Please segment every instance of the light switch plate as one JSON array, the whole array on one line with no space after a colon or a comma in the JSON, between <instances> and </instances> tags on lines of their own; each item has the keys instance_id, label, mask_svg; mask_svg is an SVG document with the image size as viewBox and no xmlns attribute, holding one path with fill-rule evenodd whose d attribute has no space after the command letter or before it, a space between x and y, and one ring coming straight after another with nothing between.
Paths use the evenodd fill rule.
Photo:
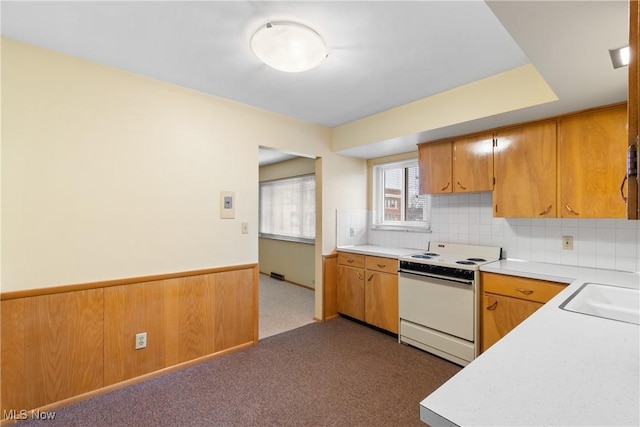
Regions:
<instances>
[{"instance_id":1,"label":"light switch plate","mask_svg":"<svg viewBox=\"0 0 640 427\"><path fill-rule=\"evenodd\" d=\"M220 191L220 218L225 219L231 219L235 218L235 192L231 191Z\"/></svg>"}]
</instances>

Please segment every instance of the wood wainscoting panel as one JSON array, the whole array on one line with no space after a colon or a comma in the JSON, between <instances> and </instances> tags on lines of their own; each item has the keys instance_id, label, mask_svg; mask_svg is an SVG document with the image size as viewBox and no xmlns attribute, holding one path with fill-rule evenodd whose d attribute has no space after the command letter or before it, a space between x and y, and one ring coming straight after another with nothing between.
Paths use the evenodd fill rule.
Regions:
<instances>
[{"instance_id":1,"label":"wood wainscoting panel","mask_svg":"<svg viewBox=\"0 0 640 427\"><path fill-rule=\"evenodd\" d=\"M214 316L215 310L214 279L219 273L165 280L164 285L165 291L164 298L166 314L164 320L164 326L167 333L166 347L167 365L173 365L214 353Z\"/></svg>"},{"instance_id":2,"label":"wood wainscoting panel","mask_svg":"<svg viewBox=\"0 0 640 427\"><path fill-rule=\"evenodd\" d=\"M109 385L161 369L166 367L165 358L165 330L162 320L164 316L164 303L163 281L109 287L104 289L105 321L104 329L105 385ZM147 332L147 348L135 350L135 335L142 332Z\"/></svg>"},{"instance_id":3,"label":"wood wainscoting panel","mask_svg":"<svg viewBox=\"0 0 640 427\"><path fill-rule=\"evenodd\" d=\"M217 352L249 342L258 342L257 331L253 326L258 324L258 272L257 268L225 272L216 275L215 282L215 351Z\"/></svg>"},{"instance_id":4,"label":"wood wainscoting panel","mask_svg":"<svg viewBox=\"0 0 640 427\"><path fill-rule=\"evenodd\" d=\"M27 407L24 397L24 385L28 380L25 373L24 366L25 350L24 335L24 300L15 300L3 301L0 310L1 334L0 341L2 345L0 357L0 378L2 382L0 396L0 408L3 414L5 410L20 410Z\"/></svg>"},{"instance_id":5,"label":"wood wainscoting panel","mask_svg":"<svg viewBox=\"0 0 640 427\"><path fill-rule=\"evenodd\" d=\"M97 283L62 286L57 291L50 289L1 295L0 302L1 339L0 344L0 413L10 418L13 411L30 410L44 407L51 408L82 396L109 389L176 366L248 346L258 342L258 307L259 281L257 264L251 264L167 275L105 282L102 288ZM135 350L135 333L147 332L147 345L145 349Z\"/></svg>"},{"instance_id":6,"label":"wood wainscoting panel","mask_svg":"<svg viewBox=\"0 0 640 427\"><path fill-rule=\"evenodd\" d=\"M24 409L35 408L103 387L104 362L103 339L103 289L81 291L28 298L24 300L24 375L28 377L21 386L24 390Z\"/></svg>"},{"instance_id":7,"label":"wood wainscoting panel","mask_svg":"<svg viewBox=\"0 0 640 427\"><path fill-rule=\"evenodd\" d=\"M323 256L323 316L322 320L324 321L338 316L337 305L337 269L338 257L337 252L329 255Z\"/></svg>"}]
</instances>

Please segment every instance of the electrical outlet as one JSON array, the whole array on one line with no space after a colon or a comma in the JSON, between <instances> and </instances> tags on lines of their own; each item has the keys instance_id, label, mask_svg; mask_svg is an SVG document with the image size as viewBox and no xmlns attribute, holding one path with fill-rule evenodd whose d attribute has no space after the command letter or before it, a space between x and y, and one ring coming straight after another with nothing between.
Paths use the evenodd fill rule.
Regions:
<instances>
[{"instance_id":1,"label":"electrical outlet","mask_svg":"<svg viewBox=\"0 0 640 427\"><path fill-rule=\"evenodd\" d=\"M562 246L563 250L573 250L573 237L571 236L563 236L562 239Z\"/></svg>"},{"instance_id":2,"label":"electrical outlet","mask_svg":"<svg viewBox=\"0 0 640 427\"><path fill-rule=\"evenodd\" d=\"M135 348L136 350L146 348L147 344L147 332L142 332L144 333L140 333L136 334L135 339Z\"/></svg>"}]
</instances>

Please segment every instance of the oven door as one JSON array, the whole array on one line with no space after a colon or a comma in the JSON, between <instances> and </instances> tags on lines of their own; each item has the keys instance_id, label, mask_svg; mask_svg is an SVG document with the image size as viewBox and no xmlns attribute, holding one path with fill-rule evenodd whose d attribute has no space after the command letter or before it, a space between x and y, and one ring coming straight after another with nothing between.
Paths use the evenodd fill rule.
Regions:
<instances>
[{"instance_id":1,"label":"oven door","mask_svg":"<svg viewBox=\"0 0 640 427\"><path fill-rule=\"evenodd\" d=\"M474 282L443 278L401 271L399 275L399 318L407 321L472 342L474 342L475 332L475 315Z\"/></svg>"}]
</instances>

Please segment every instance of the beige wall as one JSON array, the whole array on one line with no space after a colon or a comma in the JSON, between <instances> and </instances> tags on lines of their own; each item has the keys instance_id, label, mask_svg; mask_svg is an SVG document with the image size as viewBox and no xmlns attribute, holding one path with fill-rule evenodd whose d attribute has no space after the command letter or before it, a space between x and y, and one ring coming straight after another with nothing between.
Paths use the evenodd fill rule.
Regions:
<instances>
[{"instance_id":1,"label":"beige wall","mask_svg":"<svg viewBox=\"0 0 640 427\"><path fill-rule=\"evenodd\" d=\"M266 181L310 174L315 174L315 159L301 157L290 160L264 166L259 168L259 181Z\"/></svg>"},{"instance_id":2,"label":"beige wall","mask_svg":"<svg viewBox=\"0 0 640 427\"><path fill-rule=\"evenodd\" d=\"M319 250L316 254L316 284L323 256L335 248L335 208L366 205L366 162L339 156L330 151L331 129L298 120L2 38L2 292L258 262L258 144L319 158L316 174L328 181L320 185ZM219 219L219 191L236 191L236 219ZM249 222L249 234L241 234L241 222Z\"/></svg>"},{"instance_id":3,"label":"beige wall","mask_svg":"<svg viewBox=\"0 0 640 427\"><path fill-rule=\"evenodd\" d=\"M271 239L259 238L259 268L261 273L269 274L273 272L285 275L285 280L312 288L315 287L315 245L310 244ZM315 174L316 159L302 158L297 158L291 160L265 166L259 169L259 181L266 181L310 174Z\"/></svg>"},{"instance_id":4,"label":"beige wall","mask_svg":"<svg viewBox=\"0 0 640 427\"><path fill-rule=\"evenodd\" d=\"M285 275L286 281L311 288L315 288L315 245L288 241L259 238L259 268L260 272L268 275L273 272Z\"/></svg>"},{"instance_id":5,"label":"beige wall","mask_svg":"<svg viewBox=\"0 0 640 427\"><path fill-rule=\"evenodd\" d=\"M427 131L498 114L557 100L557 97L533 65L529 64L407 104L333 128L333 150L340 151L386 140Z\"/></svg>"}]
</instances>

